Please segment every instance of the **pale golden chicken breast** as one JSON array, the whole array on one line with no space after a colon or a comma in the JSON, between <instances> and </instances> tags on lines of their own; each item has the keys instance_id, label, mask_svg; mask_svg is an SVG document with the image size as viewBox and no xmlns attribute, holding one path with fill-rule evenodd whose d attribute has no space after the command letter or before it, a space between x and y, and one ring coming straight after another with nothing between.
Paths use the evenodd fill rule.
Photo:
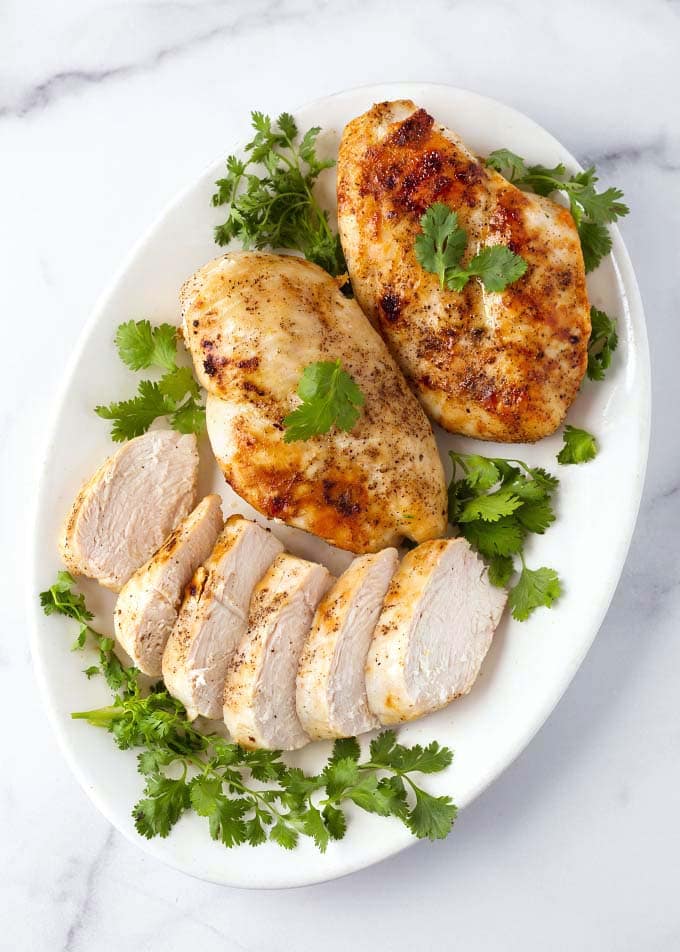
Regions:
<instances>
[{"instance_id":1,"label":"pale golden chicken breast","mask_svg":"<svg viewBox=\"0 0 680 952\"><path fill-rule=\"evenodd\" d=\"M340 145L338 165L338 223L355 297L386 341L429 415L448 431L476 438L509 442L534 441L552 433L563 420L586 371L590 321L583 259L576 227L568 210L547 198L522 192L473 154L457 136L409 100L380 103L347 125ZM424 271L415 256L414 245L423 212L434 202L443 202L456 212L469 237L464 263L487 245L503 244L524 258L528 266L524 276L501 292L490 292L474 277L461 292L440 289L438 275Z\"/></svg>"},{"instance_id":2,"label":"pale golden chicken breast","mask_svg":"<svg viewBox=\"0 0 680 952\"><path fill-rule=\"evenodd\" d=\"M212 448L229 483L241 497L266 516L309 531L336 546L359 554L397 544L405 536L420 541L442 535L446 525L446 492L442 465L428 420L384 343L354 301L343 296L333 278L320 268L298 257L252 252L230 253L205 265L186 283L181 293L185 336L200 381L207 391L207 426ZM304 368L312 362L339 360L366 396L358 421L348 433L336 428L303 442L285 443L283 419L301 403L295 392Z\"/></svg>"}]
</instances>

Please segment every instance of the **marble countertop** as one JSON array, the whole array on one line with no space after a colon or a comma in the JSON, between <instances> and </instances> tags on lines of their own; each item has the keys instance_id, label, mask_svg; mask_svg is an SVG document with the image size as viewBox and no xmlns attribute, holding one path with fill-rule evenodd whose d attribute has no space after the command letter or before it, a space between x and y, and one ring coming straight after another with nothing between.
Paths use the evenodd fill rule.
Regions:
<instances>
[{"instance_id":1,"label":"marble countertop","mask_svg":"<svg viewBox=\"0 0 680 952\"><path fill-rule=\"evenodd\" d=\"M499 952L512 949L593 952L672 952L680 947L680 828L676 797L680 782L680 556L680 446L677 417L680 400L680 111L680 5L672 0L579 0L559 6L531 0L422 0L417 5L384 0L233 0L73 0L68 4L6 0L0 12L0 262L6 347L21 344L3 366L0 423L3 447L0 693L4 707L0 895L1 947L18 952L168 950L410 950L421 945ZM622 580L594 647L556 711L520 759L460 817L456 832L446 843L419 845L380 865L335 883L285 892L257 893L209 886L158 865L116 833L88 801L60 756L32 677L25 616L27 516L49 416L66 360L97 296L131 244L179 188L244 135L251 107L275 112L346 87L388 80L428 80L461 86L507 101L549 128L582 162L596 162L604 181L622 186L633 212L621 227L640 280L650 334L655 400L651 456L640 518Z\"/></svg>"}]
</instances>

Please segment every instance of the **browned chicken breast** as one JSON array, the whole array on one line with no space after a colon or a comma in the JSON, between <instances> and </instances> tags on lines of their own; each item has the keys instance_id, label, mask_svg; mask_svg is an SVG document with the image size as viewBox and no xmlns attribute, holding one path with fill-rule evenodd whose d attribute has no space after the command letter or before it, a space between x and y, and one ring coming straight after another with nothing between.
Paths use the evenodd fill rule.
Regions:
<instances>
[{"instance_id":1,"label":"browned chicken breast","mask_svg":"<svg viewBox=\"0 0 680 952\"><path fill-rule=\"evenodd\" d=\"M568 210L549 199L522 192L477 158L455 134L438 124L429 114L409 100L380 103L347 125L341 141L338 164L338 225L353 287L360 305L382 334L429 415L448 431L476 438L510 442L534 441L552 433L561 424L585 374L590 323L583 259L575 224ZM442 202L458 213L459 223L469 234L464 263L484 247L502 243L524 258L528 266L524 276L501 292L490 293L474 278L460 292L441 290L437 275L424 271L413 254L423 212L434 202Z\"/></svg>"},{"instance_id":2,"label":"browned chicken breast","mask_svg":"<svg viewBox=\"0 0 680 952\"><path fill-rule=\"evenodd\" d=\"M308 531L341 548L360 554L398 543L404 535L419 541L444 534L446 498L443 470L429 423L385 345L354 301L343 296L333 278L317 266L297 257L252 252L230 253L205 265L181 289L185 336L200 381L207 390L207 429L216 458L232 488L264 515ZM301 403L295 391L304 368L311 363L339 359L366 396L359 420L349 433L336 429L303 442L284 443L283 419Z\"/></svg>"}]
</instances>

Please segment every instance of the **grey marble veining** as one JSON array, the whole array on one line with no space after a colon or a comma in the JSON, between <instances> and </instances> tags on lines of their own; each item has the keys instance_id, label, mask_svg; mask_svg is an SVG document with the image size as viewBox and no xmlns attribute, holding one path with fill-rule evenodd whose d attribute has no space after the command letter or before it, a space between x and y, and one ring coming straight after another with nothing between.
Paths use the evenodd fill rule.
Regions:
<instances>
[{"instance_id":1,"label":"grey marble veining","mask_svg":"<svg viewBox=\"0 0 680 952\"><path fill-rule=\"evenodd\" d=\"M173 950L365 950L466 947L481 952L513 949L594 952L675 952L680 946L680 842L676 793L680 780L679 705L680 623L680 372L680 111L680 9L677 0L577 0L567 6L525 0L389 2L385 0L317 4L313 0L145 2L8 0L0 13L0 264L5 348L0 424L3 452L0 690L3 706L3 769L0 775L0 948L15 952ZM159 866L110 829L67 770L37 696L26 638L25 597L28 519L46 428L66 360L97 296L131 244L176 190L243 134L251 107L277 111L352 85L401 79L444 81L505 100L543 123L584 163L595 162L605 183L623 187L632 211L621 227L639 278L647 315L653 366L654 414L651 455L639 522L619 588L594 647L556 711L524 754L459 820L457 831L445 844L419 845L379 866L335 883L287 892L257 893L217 888Z\"/></svg>"}]
</instances>

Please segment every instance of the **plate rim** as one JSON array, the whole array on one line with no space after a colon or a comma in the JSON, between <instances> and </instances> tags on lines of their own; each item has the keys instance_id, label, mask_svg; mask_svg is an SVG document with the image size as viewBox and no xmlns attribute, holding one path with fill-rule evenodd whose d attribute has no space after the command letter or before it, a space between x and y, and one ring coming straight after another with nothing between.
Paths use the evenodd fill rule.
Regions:
<instances>
[{"instance_id":1,"label":"plate rim","mask_svg":"<svg viewBox=\"0 0 680 952\"><path fill-rule=\"evenodd\" d=\"M42 702L62 755L83 791L109 823L130 842L155 859L196 879L234 888L272 889L302 887L338 879L381 862L418 842L409 834L401 837L375 838L378 846L369 861L338 863L324 875L296 876L294 881L276 875L257 879L216 879L201 874L177 857L158 851L155 840L148 840L119 824L87 776L67 739L60 712L56 710L51 697L47 667L40 649L40 632L44 619L36 603L36 594L42 585L38 570L41 547L38 520L42 508L47 462L51 457L57 437L58 422L66 406L68 393L86 344L127 271L164 221L196 188L207 173L224 159L221 155L203 166L190 181L167 201L123 257L94 303L64 370L41 445L40 465L33 481L35 491L29 515L29 563L25 586L31 659ZM553 695L527 730L517 737L502 766L483 779L466 801L463 808L470 805L506 771L545 725L576 675L599 632L621 578L639 516L649 454L651 426L651 366L645 312L639 287L630 257L617 225L609 225L612 242L612 260L631 315L637 314L639 335L635 352L644 393L638 422L641 426L637 441L640 464L631 487L630 527L596 622L591 637L565 667L559 690ZM424 90L460 94L500 107L549 136L578 169L582 168L570 151L547 129L521 110L493 97L446 83L392 81L357 85L307 101L294 110L295 115L334 100L358 93L382 90L400 91L393 98L416 98ZM242 148L241 141L229 148Z\"/></svg>"}]
</instances>

